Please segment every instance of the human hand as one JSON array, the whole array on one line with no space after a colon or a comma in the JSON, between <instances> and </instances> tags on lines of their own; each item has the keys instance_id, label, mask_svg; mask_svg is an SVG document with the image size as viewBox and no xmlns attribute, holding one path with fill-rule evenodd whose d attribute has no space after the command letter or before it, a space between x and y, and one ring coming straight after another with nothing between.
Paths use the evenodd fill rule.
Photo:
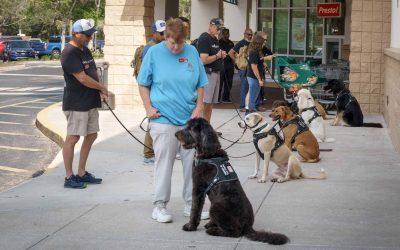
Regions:
<instances>
[{"instance_id":1,"label":"human hand","mask_svg":"<svg viewBox=\"0 0 400 250\"><path fill-rule=\"evenodd\" d=\"M101 94L103 94L107 96L108 96L108 92L107 88L103 86L100 90Z\"/></svg>"},{"instance_id":2,"label":"human hand","mask_svg":"<svg viewBox=\"0 0 400 250\"><path fill-rule=\"evenodd\" d=\"M100 97L102 102L108 102L108 95L104 94L101 92L100 93Z\"/></svg>"},{"instance_id":3,"label":"human hand","mask_svg":"<svg viewBox=\"0 0 400 250\"><path fill-rule=\"evenodd\" d=\"M197 118L202 117L203 109L200 107L196 107L193 111L190 118L193 119L193 118Z\"/></svg>"},{"instance_id":4,"label":"human hand","mask_svg":"<svg viewBox=\"0 0 400 250\"><path fill-rule=\"evenodd\" d=\"M260 87L264 86L265 81L262 79L260 79L259 82Z\"/></svg>"},{"instance_id":5,"label":"human hand","mask_svg":"<svg viewBox=\"0 0 400 250\"><path fill-rule=\"evenodd\" d=\"M152 107L148 110L146 110L147 117L150 119L155 119L161 116L159 111L153 107Z\"/></svg>"},{"instance_id":6,"label":"human hand","mask_svg":"<svg viewBox=\"0 0 400 250\"><path fill-rule=\"evenodd\" d=\"M226 59L227 53L225 51L221 50L220 51L220 57L224 59L225 57Z\"/></svg>"}]
</instances>

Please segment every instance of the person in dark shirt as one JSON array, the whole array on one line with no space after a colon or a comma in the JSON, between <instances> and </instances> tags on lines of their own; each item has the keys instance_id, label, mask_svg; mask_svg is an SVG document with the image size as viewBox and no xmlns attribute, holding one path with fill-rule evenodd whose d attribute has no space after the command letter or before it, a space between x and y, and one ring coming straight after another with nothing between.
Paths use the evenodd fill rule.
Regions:
<instances>
[{"instance_id":1,"label":"person in dark shirt","mask_svg":"<svg viewBox=\"0 0 400 250\"><path fill-rule=\"evenodd\" d=\"M229 55L235 65L236 54L238 54L240 50L243 46L248 46L251 40L253 35L253 31L249 28L244 31L244 38L234 45L236 46L229 51ZM241 82L240 91L240 103L239 107L243 113L246 109L245 107L246 105L245 101L246 97L249 87L246 76L246 70L240 70L239 68L239 74Z\"/></svg>"},{"instance_id":2,"label":"person in dark shirt","mask_svg":"<svg viewBox=\"0 0 400 250\"><path fill-rule=\"evenodd\" d=\"M260 89L264 86L265 82L264 60L272 60L272 55L265 56L265 53L268 53L264 45L267 39L267 34L264 32L257 32L253 39L250 43L248 49L248 61L247 74L246 74L249 85L249 100L247 113L256 111L256 105L257 99L259 95Z\"/></svg>"},{"instance_id":3,"label":"person in dark shirt","mask_svg":"<svg viewBox=\"0 0 400 250\"><path fill-rule=\"evenodd\" d=\"M101 101L107 101L108 91L99 81L96 65L89 49L86 47L92 38L93 33L96 31L93 20L80 19L73 24L72 31L73 32L71 41L66 45L61 55L61 63L64 74L65 83L62 108L67 119L67 135L63 147L63 156L66 173L64 188L86 188L86 183L97 184L101 183L102 179L98 178L86 171L86 162L92 145L97 137L97 133L99 130L99 116L97 108L101 108ZM74 154L74 148L81 136L85 136L80 151L79 167L75 176L72 169Z\"/></svg>"},{"instance_id":4,"label":"person in dark shirt","mask_svg":"<svg viewBox=\"0 0 400 250\"><path fill-rule=\"evenodd\" d=\"M208 31L201 34L198 40L197 44L197 48L206 71L208 80L208 84L205 88L204 99L204 118L210 122L212 113L213 103L217 103L218 99L220 80L220 73L222 69L222 60L226 57L227 53L220 49L219 45L218 36L223 26L223 21L219 18L213 18L210 22L209 26Z\"/></svg>"},{"instance_id":5,"label":"person in dark shirt","mask_svg":"<svg viewBox=\"0 0 400 250\"><path fill-rule=\"evenodd\" d=\"M224 103L231 103L230 92L231 91L234 72L234 64L232 60L228 55L223 61L223 68L220 74L219 100L223 102ZM220 49L228 53L234 46L234 44L230 39L229 41L230 33L229 29L225 28L222 31L222 37L219 41L220 47Z\"/></svg>"}]
</instances>

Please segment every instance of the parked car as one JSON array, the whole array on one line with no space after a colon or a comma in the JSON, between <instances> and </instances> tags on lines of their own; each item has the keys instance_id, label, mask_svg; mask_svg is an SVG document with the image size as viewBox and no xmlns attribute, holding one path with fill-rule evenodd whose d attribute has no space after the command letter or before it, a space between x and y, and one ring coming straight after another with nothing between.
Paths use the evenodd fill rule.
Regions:
<instances>
[{"instance_id":1,"label":"parked car","mask_svg":"<svg viewBox=\"0 0 400 250\"><path fill-rule=\"evenodd\" d=\"M3 57L5 50L7 42L8 41L0 41L0 60L3 60Z\"/></svg>"},{"instance_id":2,"label":"parked car","mask_svg":"<svg viewBox=\"0 0 400 250\"><path fill-rule=\"evenodd\" d=\"M22 37L18 36L0 36L0 41L4 41L15 40L22 40Z\"/></svg>"},{"instance_id":3,"label":"parked car","mask_svg":"<svg viewBox=\"0 0 400 250\"><path fill-rule=\"evenodd\" d=\"M50 38L49 36L49 41L47 45L47 50L46 48L45 54L49 55L58 56L60 55L61 51L61 36L51 36ZM70 41L71 37L72 36L65 36L65 43L67 43Z\"/></svg>"},{"instance_id":4,"label":"parked car","mask_svg":"<svg viewBox=\"0 0 400 250\"><path fill-rule=\"evenodd\" d=\"M35 52L31 47L28 41L18 40L9 40L11 41L7 41L7 44L5 50L3 54L3 61L10 60L16 60L26 58L35 58Z\"/></svg>"},{"instance_id":5,"label":"parked car","mask_svg":"<svg viewBox=\"0 0 400 250\"><path fill-rule=\"evenodd\" d=\"M29 42L32 48L35 52L38 57L40 58L44 55L46 55L47 47L48 46L47 43L43 42L42 42L40 38L31 38Z\"/></svg>"},{"instance_id":6,"label":"parked car","mask_svg":"<svg viewBox=\"0 0 400 250\"><path fill-rule=\"evenodd\" d=\"M96 50L102 52L103 52L103 49L105 44L104 40L101 40L97 39L95 43L96 44L95 49Z\"/></svg>"}]
</instances>

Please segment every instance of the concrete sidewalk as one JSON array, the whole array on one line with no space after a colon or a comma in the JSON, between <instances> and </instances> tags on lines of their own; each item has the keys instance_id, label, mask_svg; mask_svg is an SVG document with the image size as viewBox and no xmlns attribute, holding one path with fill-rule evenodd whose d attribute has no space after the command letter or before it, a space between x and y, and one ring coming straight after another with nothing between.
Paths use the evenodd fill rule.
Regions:
<instances>
[{"instance_id":1,"label":"concrete sidewalk","mask_svg":"<svg viewBox=\"0 0 400 250\"><path fill-rule=\"evenodd\" d=\"M255 230L264 229L287 234L291 240L290 244L280 247L250 241L244 238L232 238L214 237L206 235L203 221L196 232L184 232L180 228L189 220L183 216L183 201L181 197L182 179L182 170L180 162L176 162L173 175L172 196L169 206L174 218L173 223L165 224L158 223L151 219L153 186L153 167L142 165L142 146L132 139L117 122L109 111L100 111L101 131L88 160L88 170L103 179L103 184L89 187L82 190L63 189L64 170L60 153L45 174L13 189L0 194L0 249L217 249L400 249L400 162L400 157L394 150L386 129L335 127L327 126L328 135L337 139L336 143L323 143L320 148L332 148L333 152L321 152L321 163L303 164L303 171L308 174L315 174L323 167L329 178L325 180L298 180L280 184L266 183L261 184L246 178L253 170L254 156L238 159L230 158L255 211ZM44 128L48 129L47 134L61 141L67 124L58 103L38 115L38 123ZM241 131L237 125L239 119L233 109L215 109L213 115L213 126L227 138L234 140L240 136ZM142 139L145 135L138 126L145 114L141 107L136 109L117 109L116 113L133 134ZM254 151L253 144L237 144L227 151L232 156L240 156ZM366 122L384 122L382 115L365 115ZM247 131L243 141L251 140L251 133ZM221 140L224 147L231 144Z\"/></svg>"}]
</instances>

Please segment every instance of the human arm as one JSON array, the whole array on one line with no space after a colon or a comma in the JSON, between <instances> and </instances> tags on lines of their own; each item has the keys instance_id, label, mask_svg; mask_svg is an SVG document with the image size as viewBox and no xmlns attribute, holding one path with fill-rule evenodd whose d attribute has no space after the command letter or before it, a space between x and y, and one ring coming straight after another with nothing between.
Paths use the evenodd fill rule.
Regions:
<instances>
[{"instance_id":1,"label":"human arm","mask_svg":"<svg viewBox=\"0 0 400 250\"><path fill-rule=\"evenodd\" d=\"M73 73L73 76L83 85L89 88L96 89L100 91L100 93L106 96L108 95L108 91L106 87L85 73L83 70L77 73Z\"/></svg>"},{"instance_id":2,"label":"human arm","mask_svg":"<svg viewBox=\"0 0 400 250\"><path fill-rule=\"evenodd\" d=\"M261 86L265 85L264 84L264 80L261 78L260 73L258 69L258 65L256 64L250 64L252 70L260 85Z\"/></svg>"},{"instance_id":3,"label":"human arm","mask_svg":"<svg viewBox=\"0 0 400 250\"><path fill-rule=\"evenodd\" d=\"M142 101L146 111L147 117L150 119L154 119L160 117L160 114L158 110L154 108L151 104L150 97L150 91L149 87L145 86L139 85L139 93L141 97Z\"/></svg>"},{"instance_id":4,"label":"human arm","mask_svg":"<svg viewBox=\"0 0 400 250\"><path fill-rule=\"evenodd\" d=\"M196 106L192 113L191 118L197 118L202 116L204 103L203 104L204 91L204 87L199 87L197 90L197 97Z\"/></svg>"},{"instance_id":5,"label":"human arm","mask_svg":"<svg viewBox=\"0 0 400 250\"><path fill-rule=\"evenodd\" d=\"M229 57L231 58L233 63L235 64L235 60L236 58L235 55L236 57L236 53L233 47L228 53Z\"/></svg>"},{"instance_id":6,"label":"human arm","mask_svg":"<svg viewBox=\"0 0 400 250\"><path fill-rule=\"evenodd\" d=\"M220 49L218 53L214 55L210 55L207 53L201 53L200 56L202 63L205 65L212 63L216 61L221 58L225 59L224 58L228 55L227 54L225 51L221 50Z\"/></svg>"}]
</instances>

